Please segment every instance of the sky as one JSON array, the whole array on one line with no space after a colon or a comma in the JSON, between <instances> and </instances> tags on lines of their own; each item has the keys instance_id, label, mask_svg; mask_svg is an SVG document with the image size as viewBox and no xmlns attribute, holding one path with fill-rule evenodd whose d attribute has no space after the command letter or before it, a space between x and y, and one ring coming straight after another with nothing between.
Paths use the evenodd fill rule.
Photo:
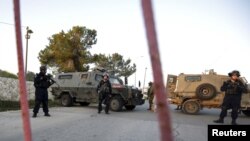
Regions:
<instances>
[{"instance_id":1,"label":"sky","mask_svg":"<svg viewBox=\"0 0 250 141\"><path fill-rule=\"evenodd\" d=\"M231 71L236 69L240 71L242 76L250 80L249 54L250 50L250 0L152 0L155 21L163 74L165 83L168 74L172 74L177 75L181 73L194 74L204 73L207 70L212 69L219 74L226 74ZM134 85L140 80L142 85L146 86L149 81L153 81L152 71L142 14L141 1L137 0L63 0L22 0L20 4L21 8L22 38L24 57L26 44L25 35L27 25L34 32L28 42L28 70L34 72L38 72L40 64L38 58L38 53L48 45L48 38L57 33L63 30L68 31L74 26L85 26L88 28L97 30L97 44L92 46L91 53L103 53L107 54L119 53L126 59L130 58L137 66L137 72L128 78L129 84ZM18 73L14 22L13 5L13 0L0 0L0 69L15 73Z\"/></svg>"}]
</instances>

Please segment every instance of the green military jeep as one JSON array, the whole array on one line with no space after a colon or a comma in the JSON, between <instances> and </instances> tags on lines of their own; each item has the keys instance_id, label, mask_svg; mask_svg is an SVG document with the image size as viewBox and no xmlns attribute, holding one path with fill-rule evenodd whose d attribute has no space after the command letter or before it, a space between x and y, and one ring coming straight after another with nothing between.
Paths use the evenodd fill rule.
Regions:
<instances>
[{"instance_id":1,"label":"green military jeep","mask_svg":"<svg viewBox=\"0 0 250 141\"><path fill-rule=\"evenodd\" d=\"M99 68L97 68L92 71L86 72L81 72L61 73L57 74L54 80L57 82L51 86L52 90L51 89L52 94L55 98L60 100L60 103L64 106L71 106L75 103L79 103L83 106L87 106L91 103L98 103L98 94L96 90L97 86L102 78L102 75L106 70ZM130 86L124 85L121 79L115 76L110 75L110 81L112 85L112 97L110 101L110 109L113 111L121 111L124 106L128 110L132 110L138 105L144 104L145 100L143 99L143 95L141 91L137 88Z\"/></svg>"}]
</instances>

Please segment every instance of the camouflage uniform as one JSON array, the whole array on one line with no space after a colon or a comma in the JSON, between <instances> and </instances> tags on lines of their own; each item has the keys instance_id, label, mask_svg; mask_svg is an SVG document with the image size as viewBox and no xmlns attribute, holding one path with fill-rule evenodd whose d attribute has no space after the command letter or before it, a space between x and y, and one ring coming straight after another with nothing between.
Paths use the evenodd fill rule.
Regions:
<instances>
[{"instance_id":1,"label":"camouflage uniform","mask_svg":"<svg viewBox=\"0 0 250 141\"><path fill-rule=\"evenodd\" d=\"M148 91L147 93L149 102L149 106L148 110L151 110L152 108L154 96L153 85L153 83L151 82L149 82L149 86Z\"/></svg>"},{"instance_id":2,"label":"camouflage uniform","mask_svg":"<svg viewBox=\"0 0 250 141\"><path fill-rule=\"evenodd\" d=\"M244 92L246 92L246 86L238 79L234 81L230 80L225 81L221 87L221 91L225 91L225 98L224 96L223 102L221 106L221 110L220 117L219 119L214 121L216 123L223 123L224 121L224 117L226 117L228 108L229 109L232 109L231 116L232 120L232 124L236 124L236 120L238 116L238 111L240 107L242 94ZM231 78L233 74L235 74L239 77L240 75L238 71L234 71L231 73L229 73L229 75Z\"/></svg>"},{"instance_id":3,"label":"camouflage uniform","mask_svg":"<svg viewBox=\"0 0 250 141\"><path fill-rule=\"evenodd\" d=\"M98 85L97 87L97 91L99 95L98 111L99 114L102 110L102 103L106 104L105 111L106 114L109 114L110 100L112 91L112 87L110 82L109 80L103 81L105 80L101 80ZM108 78L108 75L106 74L103 75L107 75Z\"/></svg>"}]
</instances>

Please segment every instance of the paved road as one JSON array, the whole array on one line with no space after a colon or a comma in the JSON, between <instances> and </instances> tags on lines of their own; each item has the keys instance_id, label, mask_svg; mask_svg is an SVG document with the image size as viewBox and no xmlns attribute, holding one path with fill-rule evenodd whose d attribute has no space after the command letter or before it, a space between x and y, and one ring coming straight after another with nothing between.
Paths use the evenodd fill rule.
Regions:
<instances>
[{"instance_id":1,"label":"paved road","mask_svg":"<svg viewBox=\"0 0 250 141\"><path fill-rule=\"evenodd\" d=\"M86 107L77 106L71 107L64 107L50 108L51 117L44 117L42 112L39 113L38 118L31 118L32 134L33 141L159 141L160 137L157 119L157 114L152 112L147 111L147 103L146 105L135 107L137 108L133 111L111 112L110 116L103 113L97 115L97 106L93 105ZM174 139L176 141L207 141L207 124L213 124L211 120L217 119L220 111L219 109L205 109L201 111L199 115L186 115L179 111L174 110L175 106L170 105L171 117ZM19 111L0 112L0 141L22 141L23 139L22 122ZM243 115L240 115L238 122L241 124L250 124L250 118ZM230 115L226 120L226 124L230 124ZM30 110L30 114L32 114L32 110Z\"/></svg>"}]
</instances>

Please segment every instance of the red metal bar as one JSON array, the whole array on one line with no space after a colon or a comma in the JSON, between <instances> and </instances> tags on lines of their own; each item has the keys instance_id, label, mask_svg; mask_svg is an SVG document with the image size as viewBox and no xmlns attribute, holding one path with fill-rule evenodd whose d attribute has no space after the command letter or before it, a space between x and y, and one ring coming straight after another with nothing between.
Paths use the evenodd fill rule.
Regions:
<instances>
[{"instance_id":1,"label":"red metal bar","mask_svg":"<svg viewBox=\"0 0 250 141\"><path fill-rule=\"evenodd\" d=\"M172 131L171 121L167 103L166 90L164 86L163 79L161 64L159 51L158 48L157 37L156 33L154 20L152 7L151 0L141 0L142 4L143 13L146 32L149 47L149 51L151 60L151 65L153 69L154 85L154 89L156 96L157 111L161 134L161 141L171 141L173 140Z\"/></svg>"},{"instance_id":2,"label":"red metal bar","mask_svg":"<svg viewBox=\"0 0 250 141\"><path fill-rule=\"evenodd\" d=\"M26 79L24 73L23 55L22 44L21 28L20 11L20 4L19 0L13 0L14 6L15 25L16 37L17 51L18 61L18 65L19 73L18 71L19 85L20 100L22 119L23 123L24 139L26 141L31 141L31 130L29 114L29 108L27 98Z\"/></svg>"}]
</instances>

